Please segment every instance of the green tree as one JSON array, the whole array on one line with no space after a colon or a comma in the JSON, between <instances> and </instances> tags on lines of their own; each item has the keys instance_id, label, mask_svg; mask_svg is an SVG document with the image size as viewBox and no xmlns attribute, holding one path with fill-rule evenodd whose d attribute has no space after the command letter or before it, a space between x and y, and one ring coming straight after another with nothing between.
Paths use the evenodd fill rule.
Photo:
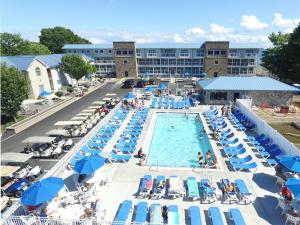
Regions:
<instances>
[{"instance_id":1,"label":"green tree","mask_svg":"<svg viewBox=\"0 0 300 225\"><path fill-rule=\"evenodd\" d=\"M272 73L278 76L282 80L291 82L295 82L300 83L300 23L291 34L273 33L269 36L269 40L273 43L273 47L266 49L264 52L262 60L262 65L266 68Z\"/></svg>"},{"instance_id":2,"label":"green tree","mask_svg":"<svg viewBox=\"0 0 300 225\"><path fill-rule=\"evenodd\" d=\"M7 56L20 55L36 55L49 54L51 53L47 47L41 44L33 42L27 41L29 40L25 40L18 34L2 33L0 35L0 39L1 47L0 49L1 55Z\"/></svg>"},{"instance_id":3,"label":"green tree","mask_svg":"<svg viewBox=\"0 0 300 225\"><path fill-rule=\"evenodd\" d=\"M23 100L27 99L29 91L29 84L27 79L25 75L15 67L9 67L5 64L1 64L0 66L1 72L1 112L9 115L13 117L16 122L16 117L17 113L20 109L21 104Z\"/></svg>"},{"instance_id":4,"label":"green tree","mask_svg":"<svg viewBox=\"0 0 300 225\"><path fill-rule=\"evenodd\" d=\"M67 54L62 57L61 62L60 69L64 72L68 74L73 78L77 80L78 80L84 76L88 75L89 74L94 73L96 72L96 68L95 66L90 64L84 60L82 56L78 54Z\"/></svg>"},{"instance_id":5,"label":"green tree","mask_svg":"<svg viewBox=\"0 0 300 225\"><path fill-rule=\"evenodd\" d=\"M91 43L87 40L78 36L69 29L62 27L56 27L52 28L45 28L41 30L40 41L41 44L43 44L48 47L51 52L56 53L62 53L62 47L66 44L89 44Z\"/></svg>"}]
</instances>

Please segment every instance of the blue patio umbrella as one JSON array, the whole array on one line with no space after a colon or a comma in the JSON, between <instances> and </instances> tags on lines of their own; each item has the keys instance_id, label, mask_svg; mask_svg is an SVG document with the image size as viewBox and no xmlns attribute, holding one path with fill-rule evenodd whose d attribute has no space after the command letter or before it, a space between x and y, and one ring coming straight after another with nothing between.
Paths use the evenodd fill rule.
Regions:
<instances>
[{"instance_id":1,"label":"blue patio umbrella","mask_svg":"<svg viewBox=\"0 0 300 225\"><path fill-rule=\"evenodd\" d=\"M48 177L48 178L38 181L32 184L28 189L23 192L21 199L21 203L24 205L28 205L35 206L50 200L56 197L57 193L63 188L64 184L64 183L63 179L56 177Z\"/></svg>"},{"instance_id":2,"label":"blue patio umbrella","mask_svg":"<svg viewBox=\"0 0 300 225\"><path fill-rule=\"evenodd\" d=\"M130 92L122 98L127 99L135 99L136 98L136 94L135 96L132 92Z\"/></svg>"},{"instance_id":3,"label":"blue patio umbrella","mask_svg":"<svg viewBox=\"0 0 300 225\"><path fill-rule=\"evenodd\" d=\"M151 87L147 87L146 90L148 92L153 92L154 90L155 89Z\"/></svg>"},{"instance_id":4,"label":"blue patio umbrella","mask_svg":"<svg viewBox=\"0 0 300 225\"><path fill-rule=\"evenodd\" d=\"M98 155L89 155L91 156L87 156L82 159L79 160L75 163L74 168L75 171L80 174L89 174L93 173L98 169L104 165L105 160L106 159Z\"/></svg>"},{"instance_id":5,"label":"blue patio umbrella","mask_svg":"<svg viewBox=\"0 0 300 225\"><path fill-rule=\"evenodd\" d=\"M45 90L42 90L44 91L40 92L39 96L44 97L52 94L50 93L52 92L49 92Z\"/></svg>"},{"instance_id":6,"label":"blue patio umbrella","mask_svg":"<svg viewBox=\"0 0 300 225\"><path fill-rule=\"evenodd\" d=\"M286 156L278 156L279 162L281 164L288 169L294 172L300 173L300 156L288 155L284 155Z\"/></svg>"},{"instance_id":7,"label":"blue patio umbrella","mask_svg":"<svg viewBox=\"0 0 300 225\"><path fill-rule=\"evenodd\" d=\"M300 199L300 179L298 178L291 178L289 179L288 179L286 183L286 187L290 190L297 199Z\"/></svg>"},{"instance_id":8,"label":"blue patio umbrella","mask_svg":"<svg viewBox=\"0 0 300 225\"><path fill-rule=\"evenodd\" d=\"M201 76L203 78L207 76L207 74L208 73L204 72L200 74L200 78Z\"/></svg>"},{"instance_id":9,"label":"blue patio umbrella","mask_svg":"<svg viewBox=\"0 0 300 225\"><path fill-rule=\"evenodd\" d=\"M161 90L167 89L167 86L165 84L161 83L160 83L157 88Z\"/></svg>"},{"instance_id":10,"label":"blue patio umbrella","mask_svg":"<svg viewBox=\"0 0 300 225\"><path fill-rule=\"evenodd\" d=\"M189 75L189 73L187 72L183 74L185 75L183 76L188 77Z\"/></svg>"}]
</instances>

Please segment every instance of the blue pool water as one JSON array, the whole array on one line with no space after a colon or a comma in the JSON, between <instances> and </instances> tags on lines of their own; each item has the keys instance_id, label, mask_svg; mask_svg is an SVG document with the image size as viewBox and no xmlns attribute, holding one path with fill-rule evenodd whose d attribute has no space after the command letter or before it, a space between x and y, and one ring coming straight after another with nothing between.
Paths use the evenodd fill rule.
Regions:
<instances>
[{"instance_id":1,"label":"blue pool water","mask_svg":"<svg viewBox=\"0 0 300 225\"><path fill-rule=\"evenodd\" d=\"M182 113L156 113L156 119L150 143L148 146L148 151L147 164L151 166L174 167L199 167L198 158L197 154L200 150L205 158L206 152L210 149L212 152L213 157L213 150L206 133L200 138L200 131L204 131L202 122L198 119L197 114L188 114L188 118Z\"/></svg>"}]
</instances>

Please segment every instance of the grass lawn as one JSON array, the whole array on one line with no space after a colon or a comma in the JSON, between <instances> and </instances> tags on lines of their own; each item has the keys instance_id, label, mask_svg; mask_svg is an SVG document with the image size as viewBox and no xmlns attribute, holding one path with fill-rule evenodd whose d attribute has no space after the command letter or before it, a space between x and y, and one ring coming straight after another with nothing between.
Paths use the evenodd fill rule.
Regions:
<instances>
[{"instance_id":1,"label":"grass lawn","mask_svg":"<svg viewBox=\"0 0 300 225\"><path fill-rule=\"evenodd\" d=\"M12 121L7 122L2 124L1 122L1 134L5 129L5 128L10 126L14 124L16 122ZM17 122L18 122L28 117L23 115L22 116L18 116L17 118Z\"/></svg>"},{"instance_id":2,"label":"grass lawn","mask_svg":"<svg viewBox=\"0 0 300 225\"><path fill-rule=\"evenodd\" d=\"M293 136L286 134L289 133L300 135L300 131L294 127L289 123L271 123L270 126L271 126L284 136L286 138L293 143L298 146L300 146L300 137Z\"/></svg>"}]
</instances>

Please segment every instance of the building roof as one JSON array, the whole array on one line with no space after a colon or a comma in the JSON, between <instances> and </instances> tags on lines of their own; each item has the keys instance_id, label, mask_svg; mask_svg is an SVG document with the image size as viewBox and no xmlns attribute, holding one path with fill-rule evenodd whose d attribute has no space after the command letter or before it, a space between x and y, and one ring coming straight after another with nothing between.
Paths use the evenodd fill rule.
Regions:
<instances>
[{"instance_id":1,"label":"building roof","mask_svg":"<svg viewBox=\"0 0 300 225\"><path fill-rule=\"evenodd\" d=\"M105 44L68 44L64 45L62 49L111 49L113 48L113 44L112 43L109 43Z\"/></svg>"},{"instance_id":2,"label":"building roof","mask_svg":"<svg viewBox=\"0 0 300 225\"><path fill-rule=\"evenodd\" d=\"M31 64L36 58L35 56L2 56L4 57L0 57L0 61L1 63L5 63L9 66L12 66L17 68L22 71L26 71L29 67Z\"/></svg>"},{"instance_id":3,"label":"building roof","mask_svg":"<svg viewBox=\"0 0 300 225\"><path fill-rule=\"evenodd\" d=\"M238 91L242 90L249 91L298 91L300 90L296 88L269 77L257 77L259 76L243 77L221 76L222 77L210 78L212 79L199 80L198 82L202 89L207 90L223 90Z\"/></svg>"},{"instance_id":4,"label":"building roof","mask_svg":"<svg viewBox=\"0 0 300 225\"><path fill-rule=\"evenodd\" d=\"M6 56L0 57L0 62L5 62L8 66L12 66L17 68L22 71L26 71L31 64L33 60L37 59L39 61L49 68L56 68L61 62L61 58L65 55L63 54L51 54L47 55L39 55L35 56L31 55L8 56ZM83 54L80 54L88 61L93 61L93 59Z\"/></svg>"}]
</instances>

